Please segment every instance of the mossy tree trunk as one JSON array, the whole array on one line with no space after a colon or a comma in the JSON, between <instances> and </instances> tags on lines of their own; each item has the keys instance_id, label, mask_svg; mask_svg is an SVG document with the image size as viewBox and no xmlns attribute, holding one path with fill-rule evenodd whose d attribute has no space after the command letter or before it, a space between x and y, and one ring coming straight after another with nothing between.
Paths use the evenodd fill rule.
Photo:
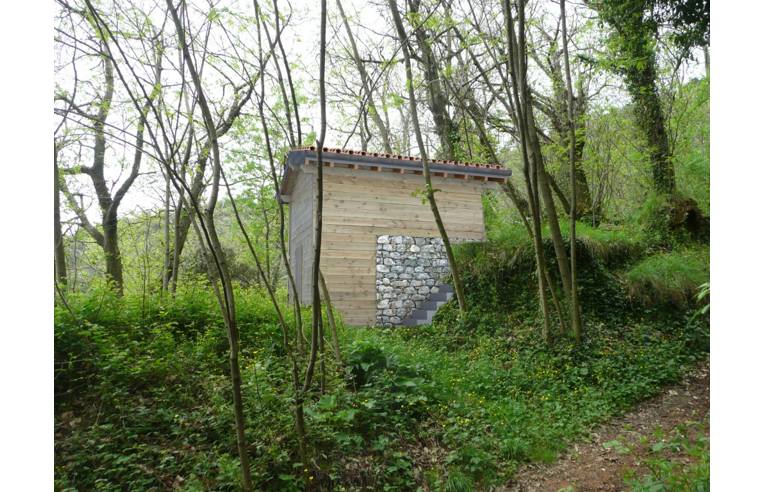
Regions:
<instances>
[{"instance_id":1,"label":"mossy tree trunk","mask_svg":"<svg viewBox=\"0 0 764 492\"><path fill-rule=\"evenodd\" d=\"M589 3L594 7L598 14L613 30L612 38L614 51L613 68L624 76L628 90L634 102L634 108L637 124L646 139L652 170L652 180L655 191L660 194L672 195L676 192L675 173L664 116L656 83L657 75L657 67L655 47L658 26L656 20L646 17L651 4L645 0L594 0Z\"/></svg>"}]
</instances>

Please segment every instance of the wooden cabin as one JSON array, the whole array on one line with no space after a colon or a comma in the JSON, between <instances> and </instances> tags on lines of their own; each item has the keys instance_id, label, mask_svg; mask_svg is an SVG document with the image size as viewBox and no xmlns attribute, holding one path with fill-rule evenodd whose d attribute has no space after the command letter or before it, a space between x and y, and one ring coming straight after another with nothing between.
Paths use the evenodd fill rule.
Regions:
<instances>
[{"instance_id":1,"label":"wooden cabin","mask_svg":"<svg viewBox=\"0 0 764 492\"><path fill-rule=\"evenodd\" d=\"M328 148L323 150L323 223L320 268L324 275L333 304L348 325L400 325L429 305L446 299L448 266L442 242L428 202L421 193L425 185L420 158ZM481 194L488 189L495 188L508 179L512 172L497 165L471 164L451 161L431 160L430 165L433 185L443 222L452 242L486 239ZM287 157L278 198L289 205L289 253L297 290L289 295L297 295L301 305L311 304L311 280L316 199L317 152L314 146L290 150Z\"/></svg>"}]
</instances>

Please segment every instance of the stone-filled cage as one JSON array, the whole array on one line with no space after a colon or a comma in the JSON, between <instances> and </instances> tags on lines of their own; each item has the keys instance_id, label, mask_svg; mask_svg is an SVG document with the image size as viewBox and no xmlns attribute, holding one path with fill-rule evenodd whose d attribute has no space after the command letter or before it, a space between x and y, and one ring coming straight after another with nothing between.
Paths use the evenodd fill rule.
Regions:
<instances>
[{"instance_id":1,"label":"stone-filled cage","mask_svg":"<svg viewBox=\"0 0 764 492\"><path fill-rule=\"evenodd\" d=\"M381 235L377 237L376 258L376 298L377 302L376 325L388 327L400 324L416 309L422 306L432 295L440 292L450 271L442 238Z\"/></svg>"}]
</instances>

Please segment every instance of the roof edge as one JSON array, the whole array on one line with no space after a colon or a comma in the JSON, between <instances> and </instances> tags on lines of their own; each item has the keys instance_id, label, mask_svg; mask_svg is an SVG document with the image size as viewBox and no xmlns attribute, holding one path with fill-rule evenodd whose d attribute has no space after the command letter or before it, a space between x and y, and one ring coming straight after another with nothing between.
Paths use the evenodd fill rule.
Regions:
<instances>
[{"instance_id":1,"label":"roof edge","mask_svg":"<svg viewBox=\"0 0 764 492\"><path fill-rule=\"evenodd\" d=\"M397 169L421 171L423 166L422 159L418 157L391 154L327 148L323 148L323 157L330 162L346 164L373 164L379 167ZM512 176L512 171L497 164L487 164L465 163L458 161L429 160L429 168L434 171L488 178L500 178L505 180ZM279 195L287 195L291 182L291 170L299 170L309 158L317 159L318 150L314 146L291 149L286 156Z\"/></svg>"}]
</instances>

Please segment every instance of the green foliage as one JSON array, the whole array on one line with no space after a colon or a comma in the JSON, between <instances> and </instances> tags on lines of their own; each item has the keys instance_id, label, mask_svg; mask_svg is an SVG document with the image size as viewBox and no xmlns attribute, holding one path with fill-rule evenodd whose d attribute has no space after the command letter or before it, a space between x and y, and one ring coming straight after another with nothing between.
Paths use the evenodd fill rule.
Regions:
<instances>
[{"instance_id":1,"label":"green foliage","mask_svg":"<svg viewBox=\"0 0 764 492\"><path fill-rule=\"evenodd\" d=\"M639 476L635 470L628 470L625 477L625 484L634 492L652 492L673 491L704 492L710 490L710 441L707 436L708 423L687 422L675 428L667 436L659 430L655 433L656 440L652 443L648 457L642 461L650 472Z\"/></svg>"},{"instance_id":2,"label":"green foliage","mask_svg":"<svg viewBox=\"0 0 764 492\"><path fill-rule=\"evenodd\" d=\"M56 472L57 483L82 490L170 488L174 485L200 489L236 490L239 474L232 424L227 362L227 341L215 303L209 292L190 285L181 289L175 299L127 295L121 300L108 289L103 288L69 298L74 315L59 307L55 313ZM273 312L263 312L262 292L246 291L238 297L251 300L240 303L242 341L250 348L243 361L244 385L249 414L268 415L265 422L250 422L248 432L259 435L262 448L253 464L260 477L266 476L273 463L290 455L292 442L282 439L292 423L288 415L282 417L281 397L272 391L263 370L272 370L270 377L287 377L272 351L252 351L252 347L271 347Z\"/></svg>"},{"instance_id":3,"label":"green foliage","mask_svg":"<svg viewBox=\"0 0 764 492\"><path fill-rule=\"evenodd\" d=\"M623 284L613 272L620 269L638 278L674 278L689 264L706 265L707 248L650 254L649 234L635 234L629 226L580 227L578 247L586 333L581 346L562 336L550 347L538 335L538 313L532 249L521 225L513 227L496 222L491 243L463 243L457 250L472 310L460 317L453 301L442 308L431 326L391 330L339 328L345 372L327 359L327 392L308 394L305 410L310 463L300 463L293 428L290 366L282 350L278 320L266 294L257 288L237 288L237 314L241 333L243 392L253 475L260 490L302 490L309 487L343 490L413 490L427 482L432 490L479 490L505 482L522 462L553 460L573 440L595 424L660 391L664 384L677 381L688 366L708 352L708 315L672 306L643 307L629 301ZM228 378L227 341L215 300L204 280L182 283L175 297L130 292L122 299L103 286L69 297L72 313L57 307L55 320L56 442L56 482L61 489L96 490L120 488L140 489L237 490L239 474ZM547 258L552 259L552 245L545 239Z\"/></svg>"},{"instance_id":4,"label":"green foliage","mask_svg":"<svg viewBox=\"0 0 764 492\"><path fill-rule=\"evenodd\" d=\"M504 482L521 462L552 460L568 443L592 425L659 391L662 385L678 379L696 355L684 342L682 322L672 322L664 325L626 321L619 325L592 324L582 347L564 340L549 348L532 330L520 329L506 322L494 328L491 334L475 333L469 344L450 343L448 351L443 349L443 342L452 336L458 340L460 333L443 322L421 329L402 329L386 333L371 329L347 333L352 339L372 344L383 352L396 354L401 362L415 362L430 374L433 382L447 398L430 409L434 427L439 429L439 440L447 453L437 472L431 478L442 490L482 489L491 484Z\"/></svg>"},{"instance_id":5,"label":"green foliage","mask_svg":"<svg viewBox=\"0 0 764 492\"><path fill-rule=\"evenodd\" d=\"M633 112L629 106L621 107L593 107L588 113L586 119L586 138L582 163L592 195L595 212L592 218L597 222L622 223L638 208L651 185L650 163L645 137L637 126ZM563 182L568 181L562 169Z\"/></svg>"},{"instance_id":6,"label":"green foliage","mask_svg":"<svg viewBox=\"0 0 764 492\"><path fill-rule=\"evenodd\" d=\"M666 196L654 193L649 193L642 206L636 214L634 222L639 225L651 244L661 247L665 247L671 244L673 237L670 226L671 214L671 205Z\"/></svg>"},{"instance_id":7,"label":"green foliage","mask_svg":"<svg viewBox=\"0 0 764 492\"><path fill-rule=\"evenodd\" d=\"M382 347L369 342L355 342L348 347L347 365L346 369L349 373L349 383L352 389L363 398L361 420L367 420L361 427L370 436L384 429L392 430L411 425L422 418L430 405L438 400L439 396L428 374L419 364L403 364L395 354L386 353Z\"/></svg>"},{"instance_id":8,"label":"green foliage","mask_svg":"<svg viewBox=\"0 0 764 492\"><path fill-rule=\"evenodd\" d=\"M673 139L672 144L675 157L675 165L678 191L683 195L695 200L702 211L706 214L710 214L710 81L702 78L677 87L672 92L674 99L671 105L672 110L667 123L672 130Z\"/></svg>"},{"instance_id":9,"label":"green foliage","mask_svg":"<svg viewBox=\"0 0 764 492\"><path fill-rule=\"evenodd\" d=\"M57 307L55 328L56 436L56 481L62 489L96 490L120 488L141 489L181 487L191 490L238 490L239 469L231 408L226 336L214 297L199 285L183 285L174 298L128 294L122 299L105 287L69 297L73 313ZM295 469L297 445L293 430L289 368L284 357L276 315L264 292L256 289L239 289L236 293L242 352L241 358L245 413L258 418L248 418L246 433L251 449L253 473L261 489L302 490L310 483L354 482L387 483L393 490L410 488L414 482L412 463L399 438L401 430L415 431L439 397L437 389L420 365L403 363L377 346L362 343L346 346L349 378L331 377L328 394L311 396L305 409L311 448L322 471ZM372 462L372 475L364 477L346 476L343 458L362 455ZM329 374L338 374L331 360L327 361Z\"/></svg>"},{"instance_id":10,"label":"green foliage","mask_svg":"<svg viewBox=\"0 0 764 492\"><path fill-rule=\"evenodd\" d=\"M668 303L681 307L685 307L692 303L699 287L709 280L709 251L707 247L695 247L657 254L646 258L633 266L625 274L626 285L630 296L641 303L650 306Z\"/></svg>"},{"instance_id":11,"label":"green foliage","mask_svg":"<svg viewBox=\"0 0 764 492\"><path fill-rule=\"evenodd\" d=\"M669 24L673 30L671 37L674 42L684 49L688 50L693 47L700 46L708 46L710 42L710 0L657 0L653 2L656 7L654 11L658 22Z\"/></svg>"}]
</instances>

